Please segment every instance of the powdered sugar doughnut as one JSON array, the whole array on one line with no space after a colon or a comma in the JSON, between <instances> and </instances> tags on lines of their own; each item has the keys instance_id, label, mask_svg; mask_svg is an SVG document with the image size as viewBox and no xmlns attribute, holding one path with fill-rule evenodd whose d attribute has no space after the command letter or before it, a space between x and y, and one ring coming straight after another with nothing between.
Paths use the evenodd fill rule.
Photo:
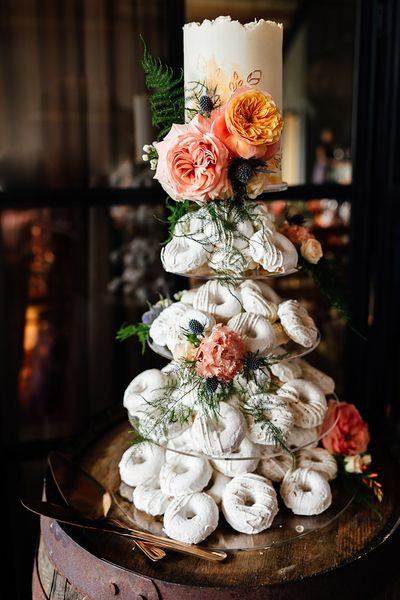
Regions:
<instances>
[{"instance_id":1,"label":"powdered sugar doughnut","mask_svg":"<svg viewBox=\"0 0 400 600\"><path fill-rule=\"evenodd\" d=\"M231 478L216 470L214 470L209 486L204 492L211 496L218 506L221 502L223 493L227 484L231 479Z\"/></svg>"},{"instance_id":2,"label":"powdered sugar doughnut","mask_svg":"<svg viewBox=\"0 0 400 600\"><path fill-rule=\"evenodd\" d=\"M218 524L219 516L218 508L215 502L210 496L205 493L192 493L172 500L167 509L164 516L164 529L167 535L173 539L191 544L196 544L207 538L216 528Z\"/></svg>"},{"instance_id":3,"label":"powdered sugar doughnut","mask_svg":"<svg viewBox=\"0 0 400 600\"><path fill-rule=\"evenodd\" d=\"M274 489L270 482L265 478L255 474L244 474L236 477L229 482L226 487L222 497L222 507L223 513L227 521L235 530L249 534L256 534L270 527L278 511L277 497Z\"/></svg>"},{"instance_id":4,"label":"powdered sugar doughnut","mask_svg":"<svg viewBox=\"0 0 400 600\"><path fill-rule=\"evenodd\" d=\"M174 239L182 239L191 241L195 241L202 244L206 243L206 237L204 233L204 226L203 213L199 211L187 213L178 219L175 225L173 235Z\"/></svg>"},{"instance_id":5,"label":"powdered sugar doughnut","mask_svg":"<svg viewBox=\"0 0 400 600\"><path fill-rule=\"evenodd\" d=\"M329 376L311 365L304 360L299 359L299 363L302 369L302 378L307 380L313 383L319 387L324 394L328 395L334 393L335 387L335 383L333 379Z\"/></svg>"},{"instance_id":6,"label":"powdered sugar doughnut","mask_svg":"<svg viewBox=\"0 0 400 600\"><path fill-rule=\"evenodd\" d=\"M171 449L173 451L177 451L177 453L185 452L189 453L189 454L193 452L193 443L192 439L191 426L177 436L172 439L168 440L168 449Z\"/></svg>"},{"instance_id":7,"label":"powdered sugar doughnut","mask_svg":"<svg viewBox=\"0 0 400 600\"><path fill-rule=\"evenodd\" d=\"M297 360L289 360L285 359L281 361L270 366L271 371L281 382L285 382L289 381L293 379L300 378L302 374L302 369ZM275 355L279 354L275 351ZM280 350L279 348L276 350Z\"/></svg>"},{"instance_id":8,"label":"powdered sugar doughnut","mask_svg":"<svg viewBox=\"0 0 400 600\"><path fill-rule=\"evenodd\" d=\"M149 442L143 442L127 449L122 456L119 465L119 469L121 480L126 484L133 487L140 484L149 478L158 475L165 458L165 453L163 449L156 445Z\"/></svg>"},{"instance_id":9,"label":"powdered sugar doughnut","mask_svg":"<svg viewBox=\"0 0 400 600\"><path fill-rule=\"evenodd\" d=\"M228 327L240 334L244 338L247 349L252 352L256 352L258 351L262 354L268 353L273 349L276 344L276 338L273 327L269 321L266 318L259 315L248 313L238 314L228 321Z\"/></svg>"},{"instance_id":10,"label":"powdered sugar doughnut","mask_svg":"<svg viewBox=\"0 0 400 600\"><path fill-rule=\"evenodd\" d=\"M199 287L196 295L193 300L194 309L203 310L213 315L219 321L225 322L241 311L240 291L236 288L228 287L223 285L216 280L211 280Z\"/></svg>"},{"instance_id":11,"label":"powdered sugar doughnut","mask_svg":"<svg viewBox=\"0 0 400 600\"><path fill-rule=\"evenodd\" d=\"M170 501L170 498L164 494L160 488L159 477L158 476L147 479L136 487L133 493L133 502L136 507L150 515L155 516L164 514Z\"/></svg>"},{"instance_id":12,"label":"powdered sugar doughnut","mask_svg":"<svg viewBox=\"0 0 400 600\"><path fill-rule=\"evenodd\" d=\"M271 383L271 375L267 367L263 367L262 370L260 369L254 372L255 379L252 378L248 380L246 378L243 374L240 373L235 376L234 382L239 394L243 396L244 394L249 397L258 393L262 390L268 390Z\"/></svg>"},{"instance_id":13,"label":"powdered sugar doughnut","mask_svg":"<svg viewBox=\"0 0 400 600\"><path fill-rule=\"evenodd\" d=\"M293 468L293 458L287 453L283 453L285 452L270 457L262 458L258 466L258 472L265 477L275 482L281 482L283 478L288 471Z\"/></svg>"},{"instance_id":14,"label":"powdered sugar doughnut","mask_svg":"<svg viewBox=\"0 0 400 600\"><path fill-rule=\"evenodd\" d=\"M168 380L168 376L164 373L157 369L150 369L142 372L133 379L126 389L124 395L123 404L130 416L134 416L139 412L145 410L149 402L155 401L161 397Z\"/></svg>"},{"instance_id":15,"label":"powdered sugar doughnut","mask_svg":"<svg viewBox=\"0 0 400 600\"><path fill-rule=\"evenodd\" d=\"M294 426L291 431L287 440L288 446L292 448L304 448L302 447L313 448L318 445L319 438L318 427L304 428Z\"/></svg>"},{"instance_id":16,"label":"powdered sugar doughnut","mask_svg":"<svg viewBox=\"0 0 400 600\"><path fill-rule=\"evenodd\" d=\"M262 294L261 290L257 290L252 287L245 286L241 287L242 301L243 306L246 312L260 315L266 318L268 321L273 322L277 320L277 304L266 299Z\"/></svg>"},{"instance_id":17,"label":"powdered sugar doughnut","mask_svg":"<svg viewBox=\"0 0 400 600\"><path fill-rule=\"evenodd\" d=\"M192 428L193 441L196 448L208 455L213 456L221 456L232 452L239 446L245 434L245 423L243 415L235 408L225 402L220 402L218 421L206 414L198 413L195 418Z\"/></svg>"},{"instance_id":18,"label":"powdered sugar doughnut","mask_svg":"<svg viewBox=\"0 0 400 600\"><path fill-rule=\"evenodd\" d=\"M250 398L245 406L251 410L256 407L261 408L266 419L270 421L274 427L278 429L283 440L286 440L293 426L293 415L286 400L282 401L282 397L272 394L256 394ZM248 432L248 436L250 440L258 444L274 446L276 442L276 438L268 427L263 427L261 423L257 422L251 415L247 416Z\"/></svg>"},{"instance_id":19,"label":"powdered sugar doughnut","mask_svg":"<svg viewBox=\"0 0 400 600\"><path fill-rule=\"evenodd\" d=\"M176 497L184 494L201 491L207 486L212 474L212 468L210 464L206 459L185 455L180 455L174 452L167 451L167 460L162 466L160 472L160 487L164 494L168 496Z\"/></svg>"},{"instance_id":20,"label":"powdered sugar doughnut","mask_svg":"<svg viewBox=\"0 0 400 600\"><path fill-rule=\"evenodd\" d=\"M296 248L288 238L278 232L272 233L266 230L260 230L253 235L249 242L249 247L251 256L255 262L259 264L267 271L273 273L290 271L296 267L298 262L298 254Z\"/></svg>"},{"instance_id":21,"label":"powdered sugar doughnut","mask_svg":"<svg viewBox=\"0 0 400 600\"><path fill-rule=\"evenodd\" d=\"M290 406L293 413L295 425L305 428L316 427L322 424L327 410L327 404L325 396L321 390L315 385L303 379L294 379L284 384L278 391L278 395L286 397L290 399Z\"/></svg>"},{"instance_id":22,"label":"powdered sugar doughnut","mask_svg":"<svg viewBox=\"0 0 400 600\"><path fill-rule=\"evenodd\" d=\"M309 468L318 472L329 480L336 478L338 468L336 460L332 454L323 448L315 448L313 449L305 449L299 450L296 454L296 466L299 468Z\"/></svg>"},{"instance_id":23,"label":"powdered sugar doughnut","mask_svg":"<svg viewBox=\"0 0 400 600\"><path fill-rule=\"evenodd\" d=\"M246 437L241 441L239 448L231 453L228 459L214 459L212 463L215 469L229 477L234 477L241 474L253 472L257 467L259 460L256 446Z\"/></svg>"},{"instance_id":24,"label":"powdered sugar doughnut","mask_svg":"<svg viewBox=\"0 0 400 600\"><path fill-rule=\"evenodd\" d=\"M292 510L294 514L308 516L321 514L330 506L332 499L330 486L326 478L314 470L310 469L298 468L293 471L287 473L283 480L280 490L280 494L286 506Z\"/></svg>"},{"instance_id":25,"label":"powdered sugar doughnut","mask_svg":"<svg viewBox=\"0 0 400 600\"><path fill-rule=\"evenodd\" d=\"M286 333L282 326L279 322L273 322L272 326L274 330L276 338L276 346L280 346L286 344L289 340L289 338Z\"/></svg>"},{"instance_id":26,"label":"powdered sugar doughnut","mask_svg":"<svg viewBox=\"0 0 400 600\"><path fill-rule=\"evenodd\" d=\"M167 377L167 384L177 383L179 379L181 367L177 361L173 360L172 360L164 366L161 370L161 372L165 374Z\"/></svg>"},{"instance_id":27,"label":"powdered sugar doughnut","mask_svg":"<svg viewBox=\"0 0 400 600\"><path fill-rule=\"evenodd\" d=\"M252 214L252 218L253 226L255 231L266 231L271 233L275 233L276 229L274 221L274 215L268 212L263 204L251 203L249 206Z\"/></svg>"},{"instance_id":28,"label":"powdered sugar doughnut","mask_svg":"<svg viewBox=\"0 0 400 600\"><path fill-rule=\"evenodd\" d=\"M264 281L258 281L256 282L250 282L252 283L256 283L258 288L260 289L264 297L268 300L278 305L282 302L282 299L271 286ZM245 283L247 282L242 282Z\"/></svg>"},{"instance_id":29,"label":"powdered sugar doughnut","mask_svg":"<svg viewBox=\"0 0 400 600\"><path fill-rule=\"evenodd\" d=\"M171 341L171 337L175 338L179 335L178 324L181 319L188 310L188 306L182 302L175 302L163 310L160 314L153 322L150 327L149 335L154 342L155 343L161 346L167 346Z\"/></svg>"},{"instance_id":30,"label":"powdered sugar doughnut","mask_svg":"<svg viewBox=\"0 0 400 600\"><path fill-rule=\"evenodd\" d=\"M203 265L207 261L208 253L207 249L203 244L186 237L175 237L161 250L161 260L165 271L173 273L182 274L189 273Z\"/></svg>"},{"instance_id":31,"label":"powdered sugar doughnut","mask_svg":"<svg viewBox=\"0 0 400 600\"><path fill-rule=\"evenodd\" d=\"M214 251L209 255L209 264L211 268L217 272L232 273L234 276L251 268L253 262L249 254L249 246L247 241L231 234L224 234L215 247Z\"/></svg>"},{"instance_id":32,"label":"powdered sugar doughnut","mask_svg":"<svg viewBox=\"0 0 400 600\"><path fill-rule=\"evenodd\" d=\"M189 325L190 321L198 321L204 328L204 333L208 334L216 323L215 318L210 314L204 311L197 310L193 309L188 309L182 316L179 321L178 326L182 331L190 331L190 327Z\"/></svg>"},{"instance_id":33,"label":"powdered sugar doughnut","mask_svg":"<svg viewBox=\"0 0 400 600\"><path fill-rule=\"evenodd\" d=\"M181 293L180 302L181 302L190 306L193 304L193 299L197 292L197 288L192 288L194 289L182 290Z\"/></svg>"},{"instance_id":34,"label":"powdered sugar doughnut","mask_svg":"<svg viewBox=\"0 0 400 600\"><path fill-rule=\"evenodd\" d=\"M318 331L313 320L309 315L306 309L296 300L288 300L281 303L278 308L278 315L285 331L289 337L302 346L308 348L312 347L316 343L318 336Z\"/></svg>"}]
</instances>

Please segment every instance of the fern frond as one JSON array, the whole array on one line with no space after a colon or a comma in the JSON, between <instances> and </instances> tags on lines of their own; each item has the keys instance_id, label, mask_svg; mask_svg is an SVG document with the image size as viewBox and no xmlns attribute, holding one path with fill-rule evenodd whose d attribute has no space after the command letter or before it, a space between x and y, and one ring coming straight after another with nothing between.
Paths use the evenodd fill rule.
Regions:
<instances>
[{"instance_id":1,"label":"fern frond","mask_svg":"<svg viewBox=\"0 0 400 600\"><path fill-rule=\"evenodd\" d=\"M146 78L146 86L152 93L150 100L150 105L152 116L152 123L159 131L158 139L162 139L168 132L174 123L184 123L184 100L183 71L181 70L180 78L175 78L171 67L163 63L159 57L152 56L149 52L142 37L141 38L144 48L142 63Z\"/></svg>"}]
</instances>

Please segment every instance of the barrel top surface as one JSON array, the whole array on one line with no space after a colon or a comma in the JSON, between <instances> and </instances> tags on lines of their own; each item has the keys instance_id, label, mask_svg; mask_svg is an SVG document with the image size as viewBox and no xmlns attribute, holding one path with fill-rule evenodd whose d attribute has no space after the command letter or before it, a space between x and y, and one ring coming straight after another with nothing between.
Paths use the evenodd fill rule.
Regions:
<instances>
[{"instance_id":1,"label":"barrel top surface","mask_svg":"<svg viewBox=\"0 0 400 600\"><path fill-rule=\"evenodd\" d=\"M66 535L86 551L93 560L93 569L96 561L101 560L117 565L124 570L160 583L208 588L253 589L278 584L288 584L331 571L356 560L381 544L397 526L400 518L400 476L398 466L381 448L377 447L373 449L374 463L384 487L384 498L381 506L383 517L380 521L373 512L362 504L353 502L338 518L326 527L282 545L274 546L264 550L230 553L223 563L213 563L171 552L160 562L152 563L137 550L133 549L129 539L96 531L84 531L73 527L61 526ZM117 418L117 423L109 426L105 431L99 426L87 434L88 443L84 451L82 441L78 450L71 446L71 455L108 489L117 490L119 485L118 462L123 452L129 445L129 422ZM53 501L58 501L57 493L48 477L46 483L46 496Z\"/></svg>"}]
</instances>

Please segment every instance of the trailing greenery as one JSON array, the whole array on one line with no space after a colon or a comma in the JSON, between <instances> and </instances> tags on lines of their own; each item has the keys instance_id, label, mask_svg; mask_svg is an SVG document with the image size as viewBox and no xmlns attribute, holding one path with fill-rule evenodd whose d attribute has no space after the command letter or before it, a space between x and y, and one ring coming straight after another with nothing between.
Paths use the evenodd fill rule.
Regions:
<instances>
[{"instance_id":1,"label":"trailing greenery","mask_svg":"<svg viewBox=\"0 0 400 600\"><path fill-rule=\"evenodd\" d=\"M243 413L253 418L255 423L260 425L262 430L267 430L267 434L273 439L274 445L281 449L285 452L292 456L294 461L294 453L287 445L281 431L271 420L268 411L268 404L260 397L253 396L253 401L249 403L245 402L241 404L241 409ZM282 407L287 405L282 397Z\"/></svg>"},{"instance_id":2,"label":"trailing greenery","mask_svg":"<svg viewBox=\"0 0 400 600\"><path fill-rule=\"evenodd\" d=\"M365 341L366 339L355 327L353 323L348 304L347 291L345 282L338 272L331 267L325 258L321 258L317 264L313 264L302 258L300 260L301 266L310 272L314 281L329 302L346 321L350 329Z\"/></svg>"},{"instance_id":3,"label":"trailing greenery","mask_svg":"<svg viewBox=\"0 0 400 600\"><path fill-rule=\"evenodd\" d=\"M150 105L152 116L152 122L153 126L159 129L158 140L162 139L169 131L174 123L184 123L184 99L183 76L183 69L178 79L174 77L173 69L169 66L164 64L159 57L155 57L150 54L142 37L141 38L144 48L142 63L146 78L146 86L153 93L150 97Z\"/></svg>"},{"instance_id":4,"label":"trailing greenery","mask_svg":"<svg viewBox=\"0 0 400 600\"><path fill-rule=\"evenodd\" d=\"M119 329L116 335L116 339L119 341L124 341L136 335L141 345L141 350L143 355L145 350L149 335L150 325L143 323L139 323L137 324L123 324Z\"/></svg>"}]
</instances>

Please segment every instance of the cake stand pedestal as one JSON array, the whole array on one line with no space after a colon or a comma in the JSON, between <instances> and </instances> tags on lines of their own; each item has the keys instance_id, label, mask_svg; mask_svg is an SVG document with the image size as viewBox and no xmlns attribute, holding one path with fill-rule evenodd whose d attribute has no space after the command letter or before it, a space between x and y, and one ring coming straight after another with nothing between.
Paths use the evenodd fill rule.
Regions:
<instances>
[{"instance_id":1,"label":"cake stand pedestal","mask_svg":"<svg viewBox=\"0 0 400 600\"><path fill-rule=\"evenodd\" d=\"M152 563L132 546L129 540L101 532L84 530L63 525L44 517L41 520L41 538L34 569L33 586L33 600L67 598L71 600L119 598L123 600L276 600L316 598L326 600L333 598L368 598L391 600L397 598L400 584L400 572L395 566L400 547L399 532L382 547L378 548L395 530L400 520L400 475L398 465L379 447L373 447L374 462L385 492L382 504L383 520L378 520L372 511L361 504L353 503L330 525L288 543L263 550L230 553L223 563L212 563L173 553L158 563ZM73 457L107 487L112 487L112 479L117 476L110 467L121 454L121 437L126 436L128 426L123 411L119 409L102 415L90 430L67 449ZM44 494L50 501L60 502L50 473L45 482Z\"/></svg>"}]
</instances>

